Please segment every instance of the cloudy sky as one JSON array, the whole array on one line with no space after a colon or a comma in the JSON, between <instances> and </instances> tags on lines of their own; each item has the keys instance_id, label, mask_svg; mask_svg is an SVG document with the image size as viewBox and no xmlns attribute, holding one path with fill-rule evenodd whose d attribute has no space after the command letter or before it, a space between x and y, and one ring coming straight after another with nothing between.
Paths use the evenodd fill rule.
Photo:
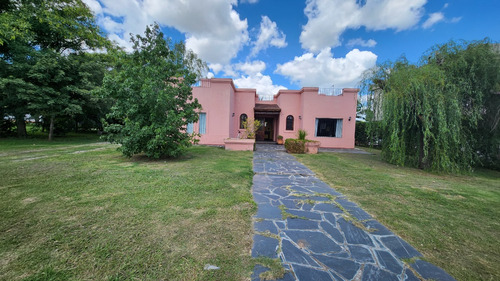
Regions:
<instances>
[{"instance_id":1,"label":"cloudy sky","mask_svg":"<svg viewBox=\"0 0 500 281\"><path fill-rule=\"evenodd\" d=\"M273 95L280 88L296 89L307 86L326 87L356 87L363 72L379 63L389 60L394 60L404 55L412 62L417 62L421 55L433 45L444 43L450 40L478 40L487 37L496 42L500 41L500 1L495 0L345 0L127 0L83 0L96 14L98 23L111 39L126 48L130 49L129 34L143 33L146 25L155 22L159 23L165 35L176 41L182 40L210 66L209 77L232 77L237 87L246 88L256 88L260 95Z\"/></svg>"}]
</instances>

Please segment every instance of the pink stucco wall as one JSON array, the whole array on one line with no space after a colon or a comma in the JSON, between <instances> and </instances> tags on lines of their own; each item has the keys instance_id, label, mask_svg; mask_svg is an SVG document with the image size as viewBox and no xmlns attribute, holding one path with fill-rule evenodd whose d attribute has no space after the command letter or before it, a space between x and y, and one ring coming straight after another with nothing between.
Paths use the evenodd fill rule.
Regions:
<instances>
[{"instance_id":1,"label":"pink stucco wall","mask_svg":"<svg viewBox=\"0 0 500 281\"><path fill-rule=\"evenodd\" d=\"M201 112L206 112L206 134L201 135L200 140L200 144L219 145L223 145L223 140L230 137L229 134L229 127L231 116L230 109L231 111L231 93L230 88L232 83L232 79L211 79L201 87L193 87L193 97L197 98L202 107ZM197 134L199 131L199 125L197 122L194 126L194 130Z\"/></svg>"},{"instance_id":2,"label":"pink stucco wall","mask_svg":"<svg viewBox=\"0 0 500 281\"><path fill-rule=\"evenodd\" d=\"M281 109L281 112L279 116L279 123L278 134L283 136L284 139L291 138L296 138L297 132L301 127L300 122L299 116L301 116L300 100L301 96L301 90L280 90L277 96L278 105ZM293 130L286 130L286 119L288 115L292 115L294 118L294 123Z\"/></svg>"},{"instance_id":3,"label":"pink stucco wall","mask_svg":"<svg viewBox=\"0 0 500 281\"><path fill-rule=\"evenodd\" d=\"M343 89L343 94L340 96L333 96L319 95L314 88L310 88L302 93L302 127L308 134L308 139L319 141L321 142L321 147L336 148L354 148L354 140L356 113L357 97L358 89ZM343 119L342 138L324 137L315 137L314 135L316 130L315 126L316 118L328 118ZM349 116L351 119L349 122Z\"/></svg>"},{"instance_id":4,"label":"pink stucco wall","mask_svg":"<svg viewBox=\"0 0 500 281\"><path fill-rule=\"evenodd\" d=\"M254 118L254 111L256 91L255 89L238 89L235 93L236 101L233 112L235 113L234 119L234 123L232 126L232 137L237 137L239 131L243 132L243 130L239 129L240 121L240 114L246 114L248 118Z\"/></svg>"},{"instance_id":5,"label":"pink stucco wall","mask_svg":"<svg viewBox=\"0 0 500 281\"><path fill-rule=\"evenodd\" d=\"M193 95L203 107L201 111L207 113L206 133L200 137L200 144L223 145L226 138L234 138L238 136L240 115L244 113L250 118L254 118L254 108L256 103L269 104L276 104L282 109L274 125L274 139L277 135L281 135L285 138L296 138L298 129L303 129L307 131L309 139L320 141L321 147L342 148L354 148L354 139L356 112L357 89L344 89L341 96L329 96L318 94L318 88L303 88L299 90L280 90L273 101L259 101L255 89L236 89L232 79L207 79L202 81L202 87L193 87ZM315 126L316 118L328 118L343 119L342 138L324 137L315 137ZM289 114L294 117L294 128L290 131L286 130L286 118ZM199 125L195 124L194 128L195 132L199 132Z\"/></svg>"}]
</instances>

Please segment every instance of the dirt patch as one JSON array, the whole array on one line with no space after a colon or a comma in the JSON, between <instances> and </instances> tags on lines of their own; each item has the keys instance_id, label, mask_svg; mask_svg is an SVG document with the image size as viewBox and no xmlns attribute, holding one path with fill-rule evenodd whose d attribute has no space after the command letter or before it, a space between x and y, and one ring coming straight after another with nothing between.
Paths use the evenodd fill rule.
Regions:
<instances>
[{"instance_id":1,"label":"dirt patch","mask_svg":"<svg viewBox=\"0 0 500 281\"><path fill-rule=\"evenodd\" d=\"M19 159L14 160L14 162L27 161L40 159L44 158L48 158L50 156L39 156L37 157L31 157L27 158ZM51 155L54 156L59 156L57 155Z\"/></svg>"},{"instance_id":2,"label":"dirt patch","mask_svg":"<svg viewBox=\"0 0 500 281\"><path fill-rule=\"evenodd\" d=\"M24 204L27 205L35 202L38 201L38 198L34 197L29 197L22 200L23 205Z\"/></svg>"},{"instance_id":3,"label":"dirt patch","mask_svg":"<svg viewBox=\"0 0 500 281\"><path fill-rule=\"evenodd\" d=\"M107 149L107 147L102 147L100 148L93 149L87 150L81 150L70 153L72 154L79 154L87 152L98 151Z\"/></svg>"},{"instance_id":4,"label":"dirt patch","mask_svg":"<svg viewBox=\"0 0 500 281\"><path fill-rule=\"evenodd\" d=\"M453 200L463 200L467 198L461 195L444 195L445 198Z\"/></svg>"}]
</instances>

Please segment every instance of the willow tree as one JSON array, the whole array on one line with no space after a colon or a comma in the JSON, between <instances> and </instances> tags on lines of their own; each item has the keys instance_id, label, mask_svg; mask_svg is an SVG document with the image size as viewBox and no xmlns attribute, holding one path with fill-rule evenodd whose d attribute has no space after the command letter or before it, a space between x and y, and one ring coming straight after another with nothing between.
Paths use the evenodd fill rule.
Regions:
<instances>
[{"instance_id":1,"label":"willow tree","mask_svg":"<svg viewBox=\"0 0 500 281\"><path fill-rule=\"evenodd\" d=\"M487 156L489 160L499 153L498 138L493 137L498 135L498 129L484 122L486 117L500 115L500 108L492 106L498 95L500 76L500 66L497 59L498 55L487 41L457 44L453 42L432 48L423 58L419 65L412 65L403 58L394 63L390 63L373 70L364 81L364 89L369 92L368 105L371 110L370 119L382 121L383 158L391 163L434 170L451 172L471 169ZM485 143L494 145L488 149L480 149ZM486 126L491 132L487 135L481 126Z\"/></svg>"}]
</instances>

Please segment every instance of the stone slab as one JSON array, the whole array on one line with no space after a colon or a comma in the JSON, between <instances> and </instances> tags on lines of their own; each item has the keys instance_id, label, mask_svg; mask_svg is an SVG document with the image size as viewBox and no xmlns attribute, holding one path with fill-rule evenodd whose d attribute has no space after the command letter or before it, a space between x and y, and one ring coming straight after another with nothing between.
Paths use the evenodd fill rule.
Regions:
<instances>
[{"instance_id":1,"label":"stone slab","mask_svg":"<svg viewBox=\"0 0 500 281\"><path fill-rule=\"evenodd\" d=\"M348 259L339 258L335 257L331 257L320 255L313 255L317 260L326 266L330 268L338 274L347 279L352 279L360 268L360 264Z\"/></svg>"},{"instance_id":2,"label":"stone slab","mask_svg":"<svg viewBox=\"0 0 500 281\"><path fill-rule=\"evenodd\" d=\"M303 281L312 280L325 281L334 280L331 275L327 272L322 270L314 269L314 268L297 265L293 265L293 269L298 280L305 280Z\"/></svg>"},{"instance_id":3,"label":"stone slab","mask_svg":"<svg viewBox=\"0 0 500 281\"><path fill-rule=\"evenodd\" d=\"M273 258L277 258L277 251L279 243L277 239L272 238L256 234L256 235L253 236L253 242L254 240L252 251L252 257L256 258L261 256L266 257Z\"/></svg>"},{"instance_id":4,"label":"stone slab","mask_svg":"<svg viewBox=\"0 0 500 281\"><path fill-rule=\"evenodd\" d=\"M339 252L343 250L339 245L329 238L324 234L318 231L310 231L290 230L286 230L284 233L298 245L303 248L305 248L315 253Z\"/></svg>"},{"instance_id":5,"label":"stone slab","mask_svg":"<svg viewBox=\"0 0 500 281\"><path fill-rule=\"evenodd\" d=\"M411 267L415 269L423 278L428 279L439 281L457 281L442 269L428 262L421 260L416 260L416 262L412 264L411 263Z\"/></svg>"},{"instance_id":6,"label":"stone slab","mask_svg":"<svg viewBox=\"0 0 500 281\"><path fill-rule=\"evenodd\" d=\"M400 238L396 236L387 236L385 237L381 237L380 239L384 244L384 245L388 248L394 253L397 258L402 259L407 259L415 257L418 257L423 256L405 241Z\"/></svg>"},{"instance_id":7,"label":"stone slab","mask_svg":"<svg viewBox=\"0 0 500 281\"><path fill-rule=\"evenodd\" d=\"M343 218L342 218L337 221L340 227L340 228L344 234L346 241L350 244L359 244L363 245L374 246L373 242L368 234L363 230L357 227Z\"/></svg>"},{"instance_id":8,"label":"stone slab","mask_svg":"<svg viewBox=\"0 0 500 281\"><path fill-rule=\"evenodd\" d=\"M361 281L375 281L379 280L388 281L399 281L398 277L394 274L383 270L370 264L369 264L367 265L366 265L363 271L362 277Z\"/></svg>"},{"instance_id":9,"label":"stone slab","mask_svg":"<svg viewBox=\"0 0 500 281\"><path fill-rule=\"evenodd\" d=\"M320 267L311 257L298 248L291 242L287 240L282 240L282 249L285 261L286 262L305 265L307 266Z\"/></svg>"}]
</instances>

